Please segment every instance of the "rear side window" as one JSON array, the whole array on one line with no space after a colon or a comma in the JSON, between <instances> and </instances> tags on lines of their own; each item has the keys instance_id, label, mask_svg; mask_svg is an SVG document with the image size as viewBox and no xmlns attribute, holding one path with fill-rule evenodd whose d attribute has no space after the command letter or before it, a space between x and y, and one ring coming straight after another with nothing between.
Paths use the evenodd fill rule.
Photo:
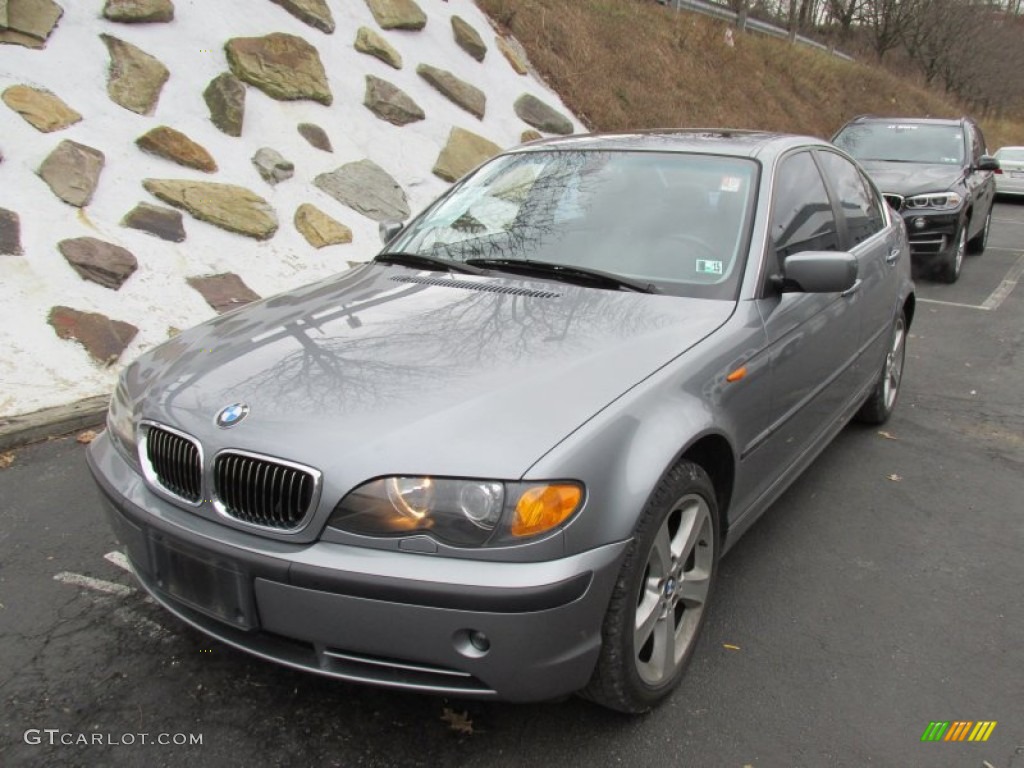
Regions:
<instances>
[{"instance_id":1,"label":"rear side window","mask_svg":"<svg viewBox=\"0 0 1024 768\"><path fill-rule=\"evenodd\" d=\"M845 158L832 152L820 152L819 156L824 167L825 174L837 195L842 215L845 220L851 248L868 239L883 229L886 223L881 201L870 184L858 168Z\"/></svg>"},{"instance_id":2,"label":"rear side window","mask_svg":"<svg viewBox=\"0 0 1024 768\"><path fill-rule=\"evenodd\" d=\"M780 265L790 255L805 251L839 251L839 239L833 210L823 181L810 153L805 151L785 158L778 166L774 187L771 224L771 236Z\"/></svg>"}]
</instances>

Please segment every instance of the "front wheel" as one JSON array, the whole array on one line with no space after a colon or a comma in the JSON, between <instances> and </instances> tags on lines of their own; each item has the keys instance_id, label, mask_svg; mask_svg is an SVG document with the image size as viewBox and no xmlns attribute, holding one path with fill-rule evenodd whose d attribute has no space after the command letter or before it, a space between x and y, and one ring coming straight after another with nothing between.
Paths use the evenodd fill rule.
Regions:
<instances>
[{"instance_id":1,"label":"front wheel","mask_svg":"<svg viewBox=\"0 0 1024 768\"><path fill-rule=\"evenodd\" d=\"M991 207L984 221L983 229L974 237L967 242L967 252L972 254L979 255L983 253L987 245L992 219L992 211Z\"/></svg>"},{"instance_id":2,"label":"front wheel","mask_svg":"<svg viewBox=\"0 0 1024 768\"><path fill-rule=\"evenodd\" d=\"M601 652L592 679L581 695L607 707L626 713L643 713L670 694L677 686L695 648L717 571L720 538L717 506L713 485L703 468L689 461L681 461L661 481L640 517L617 582L603 623Z\"/></svg>"},{"instance_id":3,"label":"front wheel","mask_svg":"<svg viewBox=\"0 0 1024 768\"><path fill-rule=\"evenodd\" d=\"M943 281L950 284L957 282L959 278L967 245L967 231L969 222L965 220L960 227L955 237L955 246L944 256L940 266L940 276Z\"/></svg>"},{"instance_id":4,"label":"front wheel","mask_svg":"<svg viewBox=\"0 0 1024 768\"><path fill-rule=\"evenodd\" d=\"M907 326L904 312L901 310L894 322L889 348L875 388L856 415L857 420L865 423L877 425L885 423L892 414L900 390L905 359Z\"/></svg>"}]
</instances>

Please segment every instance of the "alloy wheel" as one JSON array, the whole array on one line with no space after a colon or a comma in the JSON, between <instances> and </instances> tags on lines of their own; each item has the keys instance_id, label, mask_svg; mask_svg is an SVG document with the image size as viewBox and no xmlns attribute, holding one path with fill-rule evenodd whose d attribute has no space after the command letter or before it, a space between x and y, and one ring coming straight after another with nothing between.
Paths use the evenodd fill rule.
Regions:
<instances>
[{"instance_id":1,"label":"alloy wheel","mask_svg":"<svg viewBox=\"0 0 1024 768\"><path fill-rule=\"evenodd\" d=\"M904 318L901 316L897 318L890 350L887 355L885 373L883 381L883 400L886 410L890 410L894 404L900 387L904 362L906 327Z\"/></svg>"},{"instance_id":2,"label":"alloy wheel","mask_svg":"<svg viewBox=\"0 0 1024 768\"><path fill-rule=\"evenodd\" d=\"M954 259L953 270L953 275L957 276L960 274L964 257L966 251L967 233L967 222L961 228L959 233L956 251Z\"/></svg>"},{"instance_id":3,"label":"alloy wheel","mask_svg":"<svg viewBox=\"0 0 1024 768\"><path fill-rule=\"evenodd\" d=\"M677 501L663 521L651 546L637 598L634 627L634 661L641 680L648 685L657 686L669 680L674 676L689 648L695 640L709 592L715 556L711 513L707 502L699 494L688 494Z\"/></svg>"}]
</instances>

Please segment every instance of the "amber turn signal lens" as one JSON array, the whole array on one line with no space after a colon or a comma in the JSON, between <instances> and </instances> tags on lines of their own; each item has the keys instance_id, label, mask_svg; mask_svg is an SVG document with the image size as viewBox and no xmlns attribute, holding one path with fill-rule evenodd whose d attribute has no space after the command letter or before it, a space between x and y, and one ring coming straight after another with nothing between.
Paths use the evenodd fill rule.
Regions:
<instances>
[{"instance_id":1,"label":"amber turn signal lens","mask_svg":"<svg viewBox=\"0 0 1024 768\"><path fill-rule=\"evenodd\" d=\"M524 492L517 503L511 529L512 535L519 537L531 536L551 529L563 522L578 508L582 495L581 489L574 485L544 485L530 488Z\"/></svg>"},{"instance_id":2,"label":"amber turn signal lens","mask_svg":"<svg viewBox=\"0 0 1024 768\"><path fill-rule=\"evenodd\" d=\"M726 382L732 383L739 381L746 377L747 373L746 365L736 369L735 369L726 376Z\"/></svg>"}]
</instances>

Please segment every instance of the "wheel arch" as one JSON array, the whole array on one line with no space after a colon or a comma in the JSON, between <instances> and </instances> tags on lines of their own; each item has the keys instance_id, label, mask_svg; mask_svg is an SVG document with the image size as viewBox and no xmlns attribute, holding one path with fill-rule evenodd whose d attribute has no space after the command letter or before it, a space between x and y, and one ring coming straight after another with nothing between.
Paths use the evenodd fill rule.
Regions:
<instances>
[{"instance_id":1,"label":"wheel arch","mask_svg":"<svg viewBox=\"0 0 1024 768\"><path fill-rule=\"evenodd\" d=\"M916 298L914 294L910 292L904 300L902 307L906 322L908 331L912 324L916 307Z\"/></svg>"},{"instance_id":2,"label":"wheel arch","mask_svg":"<svg viewBox=\"0 0 1024 768\"><path fill-rule=\"evenodd\" d=\"M722 434L713 432L699 437L682 452L676 461L686 460L691 461L700 466L708 475L715 490L720 529L723 541L727 533L729 516L728 512L731 502L735 478L735 454L729 441Z\"/></svg>"}]
</instances>

